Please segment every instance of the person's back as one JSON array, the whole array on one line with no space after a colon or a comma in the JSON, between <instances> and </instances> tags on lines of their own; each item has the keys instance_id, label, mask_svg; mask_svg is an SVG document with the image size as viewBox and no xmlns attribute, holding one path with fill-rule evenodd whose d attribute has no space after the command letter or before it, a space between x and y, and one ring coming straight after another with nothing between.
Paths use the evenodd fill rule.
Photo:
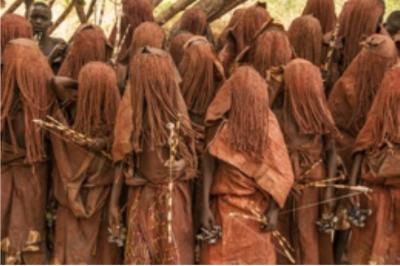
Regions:
<instances>
[{"instance_id":1,"label":"person's back","mask_svg":"<svg viewBox=\"0 0 400 266\"><path fill-rule=\"evenodd\" d=\"M354 160L350 184L354 185L361 182L373 191L367 196L360 196L353 206L354 210L359 210L360 216L354 216L355 220L362 223L355 223L352 228L352 235L349 244L348 255L349 261L353 264L400 264L400 241L400 217L400 169L399 165L400 155L400 64L386 72L386 73L364 125L356 139L353 152ZM369 209L372 213L369 217L365 213L365 209Z\"/></svg>"},{"instance_id":2,"label":"person's back","mask_svg":"<svg viewBox=\"0 0 400 266\"><path fill-rule=\"evenodd\" d=\"M293 172L282 134L275 116L269 108L267 85L260 75L252 67L240 67L235 71L230 79L225 82L210 105L207 112L206 121L210 131L219 125L218 131L208 144L207 154L204 160L204 175L202 199L203 207L200 223L205 241L202 245L201 264L276 264L276 256L271 231L275 230L278 214L278 207L283 207L284 203L293 183ZM222 232L218 233L219 227Z\"/></svg>"},{"instance_id":3,"label":"person's back","mask_svg":"<svg viewBox=\"0 0 400 266\"><path fill-rule=\"evenodd\" d=\"M90 62L81 69L77 82L78 86L76 102L76 113L68 122L61 111L54 115L56 119L89 138L95 139L99 147L81 147L70 141L66 141L57 134L50 133L53 155L53 171L52 176L54 196L58 204L55 214L55 221L54 252L51 258L53 264L111 264L118 263L118 247L108 241L108 227L106 217L108 210L108 206L114 175L114 168L110 159L103 156L98 150L107 150L111 146L113 128L120 97L114 69L102 62Z\"/></svg>"},{"instance_id":4,"label":"person's back","mask_svg":"<svg viewBox=\"0 0 400 266\"><path fill-rule=\"evenodd\" d=\"M38 47L32 40L24 39L15 39L8 43L2 55L2 87L1 110L1 131L2 139L1 152L2 156L1 169L1 234L3 243L2 250L5 256L5 263L10 264L22 263L33 264L45 264L46 254L45 211L47 194L48 166L48 152L45 140L45 133L34 124L33 119L42 119L51 113L55 105L55 99L50 86L53 73L46 59Z\"/></svg>"},{"instance_id":5,"label":"person's back","mask_svg":"<svg viewBox=\"0 0 400 266\"><path fill-rule=\"evenodd\" d=\"M197 166L197 161L194 146L194 138L185 104L178 85L181 78L169 55L165 52L159 49L148 47L142 47L133 57L130 64L130 72L128 84L117 114L112 152L114 161L118 162L119 167L124 167L121 163L126 162L130 165L127 175L123 178L117 174L114 184L113 193L111 201L110 224L112 232L118 236L120 227L119 202L123 182L128 186L127 219L127 239L125 247L125 264L194 264L194 241L189 180L194 177ZM168 124L171 131L168 133ZM174 137L178 138L176 143Z\"/></svg>"}]
</instances>

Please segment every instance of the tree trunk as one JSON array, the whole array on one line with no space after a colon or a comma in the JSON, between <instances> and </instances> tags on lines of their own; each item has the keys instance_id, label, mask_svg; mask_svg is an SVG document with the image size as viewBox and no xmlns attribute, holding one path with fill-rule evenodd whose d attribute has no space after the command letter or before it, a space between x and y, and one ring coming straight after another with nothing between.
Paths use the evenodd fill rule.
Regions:
<instances>
[{"instance_id":1,"label":"tree trunk","mask_svg":"<svg viewBox=\"0 0 400 266\"><path fill-rule=\"evenodd\" d=\"M6 13L12 13L25 1L23 0L17 0L13 2L5 12Z\"/></svg>"},{"instance_id":2,"label":"tree trunk","mask_svg":"<svg viewBox=\"0 0 400 266\"><path fill-rule=\"evenodd\" d=\"M225 2L223 6L218 11L213 14L209 14L208 16L209 20L210 23L220 18L224 15L229 12L237 6L246 2L246 0L226 0L223 2Z\"/></svg>"},{"instance_id":3,"label":"tree trunk","mask_svg":"<svg viewBox=\"0 0 400 266\"><path fill-rule=\"evenodd\" d=\"M178 13L194 2L196 1L194 0L177 0L172 6L164 11L155 18L156 22L160 24L164 24ZM211 2L213 1L211 0L210 0Z\"/></svg>"},{"instance_id":4,"label":"tree trunk","mask_svg":"<svg viewBox=\"0 0 400 266\"><path fill-rule=\"evenodd\" d=\"M84 10L84 1L80 0L74 1L75 2L74 6L75 5L76 12L81 23L85 23L87 22L87 18L85 13Z\"/></svg>"},{"instance_id":5,"label":"tree trunk","mask_svg":"<svg viewBox=\"0 0 400 266\"><path fill-rule=\"evenodd\" d=\"M164 0L152 0L153 7L155 8Z\"/></svg>"},{"instance_id":6,"label":"tree trunk","mask_svg":"<svg viewBox=\"0 0 400 266\"><path fill-rule=\"evenodd\" d=\"M203 1L198 1L194 6L202 9L206 12L208 17L212 16L214 14L220 10L224 5L225 4L230 2L233 0L201 0Z\"/></svg>"},{"instance_id":7,"label":"tree trunk","mask_svg":"<svg viewBox=\"0 0 400 266\"><path fill-rule=\"evenodd\" d=\"M55 2L55 0L50 0L48 6L49 4L50 9L52 7Z\"/></svg>"},{"instance_id":8,"label":"tree trunk","mask_svg":"<svg viewBox=\"0 0 400 266\"><path fill-rule=\"evenodd\" d=\"M49 33L52 33L66 18L72 10L76 1L77 0L71 0L71 1L67 7L62 14L61 14L50 28L49 31Z\"/></svg>"},{"instance_id":9,"label":"tree trunk","mask_svg":"<svg viewBox=\"0 0 400 266\"><path fill-rule=\"evenodd\" d=\"M89 20L89 19L93 13L94 12L94 8L96 4L97 0L91 0L90 4L89 5L88 10L86 14L87 19Z\"/></svg>"}]
</instances>

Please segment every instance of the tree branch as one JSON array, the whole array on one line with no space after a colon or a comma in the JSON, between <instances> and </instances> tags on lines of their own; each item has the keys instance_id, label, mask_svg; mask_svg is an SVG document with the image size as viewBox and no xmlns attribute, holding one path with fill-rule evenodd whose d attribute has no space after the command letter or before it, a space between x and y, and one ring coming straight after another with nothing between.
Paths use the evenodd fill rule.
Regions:
<instances>
[{"instance_id":1,"label":"tree branch","mask_svg":"<svg viewBox=\"0 0 400 266\"><path fill-rule=\"evenodd\" d=\"M25 1L23 0L15 0L5 12L6 13L12 13Z\"/></svg>"},{"instance_id":2,"label":"tree branch","mask_svg":"<svg viewBox=\"0 0 400 266\"><path fill-rule=\"evenodd\" d=\"M66 18L69 15L73 8L76 0L71 0L71 1L67 7L62 14L61 14L50 28L49 31L49 33L52 33Z\"/></svg>"},{"instance_id":3,"label":"tree branch","mask_svg":"<svg viewBox=\"0 0 400 266\"><path fill-rule=\"evenodd\" d=\"M84 10L84 1L82 0L73 1L76 3L74 3L76 11L76 12L81 23L85 23L87 22L87 18L85 13Z\"/></svg>"},{"instance_id":4,"label":"tree branch","mask_svg":"<svg viewBox=\"0 0 400 266\"><path fill-rule=\"evenodd\" d=\"M164 24L178 13L194 2L196 1L194 0L177 0L172 6L161 13L155 18L156 22L160 24Z\"/></svg>"}]
</instances>

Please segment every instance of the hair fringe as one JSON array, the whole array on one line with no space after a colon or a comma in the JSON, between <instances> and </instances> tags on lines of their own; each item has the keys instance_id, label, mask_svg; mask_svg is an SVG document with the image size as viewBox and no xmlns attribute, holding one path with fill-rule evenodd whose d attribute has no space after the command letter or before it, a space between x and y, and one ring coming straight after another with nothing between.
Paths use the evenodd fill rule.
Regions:
<instances>
[{"instance_id":1,"label":"hair fringe","mask_svg":"<svg viewBox=\"0 0 400 266\"><path fill-rule=\"evenodd\" d=\"M121 45L121 49L117 57L118 62L124 61L128 59L130 49L133 39L133 34L135 30L141 23L146 22L154 22L153 10L153 6L151 0L122 0L122 7L124 14L121 21L120 33L121 37L126 33L124 43L116 45ZM128 32L125 32L129 26Z\"/></svg>"},{"instance_id":2,"label":"hair fringe","mask_svg":"<svg viewBox=\"0 0 400 266\"><path fill-rule=\"evenodd\" d=\"M84 65L90 62L95 61L99 61L106 62L109 56L106 37L102 29L98 26L88 25L88 27L80 29L75 35L72 45L70 48L58 73L59 76L64 76L69 77L73 79L78 79L79 72Z\"/></svg>"},{"instance_id":3,"label":"hair fringe","mask_svg":"<svg viewBox=\"0 0 400 266\"><path fill-rule=\"evenodd\" d=\"M284 75L285 84L284 109L284 124L288 123L289 117L293 119L297 126L301 134L317 134L321 135L329 133L332 137L337 137L339 132L335 125L333 118L328 107L324 92L322 77L319 68L310 62L303 59L295 59L288 64L285 68Z\"/></svg>"},{"instance_id":4,"label":"hair fringe","mask_svg":"<svg viewBox=\"0 0 400 266\"><path fill-rule=\"evenodd\" d=\"M207 26L208 26L207 15L201 8L197 7L193 7L186 10L185 11L182 16L179 25L179 30L182 31L186 31L190 32L195 35L204 35L206 34Z\"/></svg>"},{"instance_id":5,"label":"hair fringe","mask_svg":"<svg viewBox=\"0 0 400 266\"><path fill-rule=\"evenodd\" d=\"M335 5L334 0L308 0L304 9L302 15L311 15L318 19L320 23L323 35L324 34L333 31L335 27L337 18L336 16L335 9Z\"/></svg>"},{"instance_id":6,"label":"hair fringe","mask_svg":"<svg viewBox=\"0 0 400 266\"><path fill-rule=\"evenodd\" d=\"M318 66L321 64L321 54L323 38L322 33L321 27L319 21L311 15L307 15L296 18L292 23L288 31L288 35L290 42L293 47L295 52L298 57L303 58L309 61Z\"/></svg>"},{"instance_id":7,"label":"hair fringe","mask_svg":"<svg viewBox=\"0 0 400 266\"><path fill-rule=\"evenodd\" d=\"M220 69L217 69L216 64L219 64L212 46L209 42L202 38L195 40L186 47L182 61L179 66L180 72L183 78L181 86L183 96L189 111L195 114L204 115L211 101L214 97L221 82L223 82L224 74L220 72Z\"/></svg>"},{"instance_id":8,"label":"hair fringe","mask_svg":"<svg viewBox=\"0 0 400 266\"><path fill-rule=\"evenodd\" d=\"M46 159L46 154L44 138L44 131L36 126L32 120L35 119L44 119L55 100L50 89L50 85L53 77L53 73L48 63L46 58L35 44L28 40L23 40L30 44L10 43L5 49L3 55L2 85L1 102L1 132L5 129L6 121L12 119L11 108L18 100L22 106L24 114L26 157L29 163L39 162Z\"/></svg>"},{"instance_id":9,"label":"hair fringe","mask_svg":"<svg viewBox=\"0 0 400 266\"><path fill-rule=\"evenodd\" d=\"M386 73L370 111L369 112L365 128L369 128L368 125L372 124L372 145L378 145L382 143L386 140L395 143L400 143L400 69L399 65Z\"/></svg>"},{"instance_id":10,"label":"hair fringe","mask_svg":"<svg viewBox=\"0 0 400 266\"><path fill-rule=\"evenodd\" d=\"M237 22L232 26L232 32L235 37L237 50L236 48L237 53L239 53L247 46L251 44L254 39L256 34L267 21L271 19L270 15L265 8L261 6L256 4L245 9L239 13L241 15L237 18Z\"/></svg>"},{"instance_id":11,"label":"hair fringe","mask_svg":"<svg viewBox=\"0 0 400 266\"><path fill-rule=\"evenodd\" d=\"M354 75L357 100L357 105L353 114L349 121L349 125L354 125L354 128L358 131L363 127L369 110L370 110L372 103L384 76L385 72L393 66L397 61L397 50L392 40L388 37L376 34L368 38L364 48L357 56L344 74L344 76L350 74ZM376 42L380 43L377 45L374 43Z\"/></svg>"},{"instance_id":12,"label":"hair fringe","mask_svg":"<svg viewBox=\"0 0 400 266\"><path fill-rule=\"evenodd\" d=\"M268 87L264 79L250 66L241 66L235 70L231 78L223 85L231 87L232 93L232 104L227 124L228 130L227 141L232 148L237 151L242 152L254 160L259 161L264 160L264 154L268 144L268 116L270 111L269 107L268 92Z\"/></svg>"},{"instance_id":13,"label":"hair fringe","mask_svg":"<svg viewBox=\"0 0 400 266\"><path fill-rule=\"evenodd\" d=\"M155 53L142 52L135 55L132 59L130 65L130 86L132 91L133 123L132 145L135 152L141 152L143 143L147 143L151 149L158 147L162 147L168 144L169 133L166 125L171 122L174 123L178 120L178 113L187 110L180 110L176 100L181 97L177 77L178 73L175 66L172 61L171 57L165 52ZM178 146L178 154L188 162L190 169L196 169L195 154L185 143L180 142ZM182 121L180 133L183 138L193 138L194 133L187 121Z\"/></svg>"},{"instance_id":14,"label":"hair fringe","mask_svg":"<svg viewBox=\"0 0 400 266\"><path fill-rule=\"evenodd\" d=\"M284 31L278 30L267 30L260 35L257 39L255 43L254 47L250 54L250 61L256 70L265 78L268 68L286 65L293 57L293 52L287 35Z\"/></svg>"},{"instance_id":15,"label":"hair fringe","mask_svg":"<svg viewBox=\"0 0 400 266\"><path fill-rule=\"evenodd\" d=\"M156 48L162 49L165 41L165 33L161 26L156 23L152 22L144 22L138 26L134 31L130 50L133 55L137 50L145 46L148 46Z\"/></svg>"},{"instance_id":16,"label":"hair fringe","mask_svg":"<svg viewBox=\"0 0 400 266\"><path fill-rule=\"evenodd\" d=\"M360 42L363 37L372 35L372 34L376 33L378 28L380 19L384 13L384 5L382 0L350 0L345 3L339 18L339 31L338 36L344 38L343 57L343 70L345 70L351 63L361 49Z\"/></svg>"},{"instance_id":17,"label":"hair fringe","mask_svg":"<svg viewBox=\"0 0 400 266\"><path fill-rule=\"evenodd\" d=\"M31 25L27 19L19 15L13 14L5 14L0 18L1 38L1 51L3 52L8 42L13 39L22 38L28 38L28 39L32 38L33 32L32 34L32 29Z\"/></svg>"},{"instance_id":18,"label":"hair fringe","mask_svg":"<svg viewBox=\"0 0 400 266\"><path fill-rule=\"evenodd\" d=\"M90 62L83 67L79 73L78 82L79 86L78 90L77 105L77 109L73 126L76 130L92 137L97 137L110 136L114 126L116 115L120 98L115 71L111 67L104 63L100 62Z\"/></svg>"},{"instance_id":19,"label":"hair fringe","mask_svg":"<svg viewBox=\"0 0 400 266\"><path fill-rule=\"evenodd\" d=\"M194 36L192 33L188 32L181 32L176 35L171 39L169 49L169 53L170 53L175 64L179 66L184 54L184 46L186 42Z\"/></svg>"}]
</instances>

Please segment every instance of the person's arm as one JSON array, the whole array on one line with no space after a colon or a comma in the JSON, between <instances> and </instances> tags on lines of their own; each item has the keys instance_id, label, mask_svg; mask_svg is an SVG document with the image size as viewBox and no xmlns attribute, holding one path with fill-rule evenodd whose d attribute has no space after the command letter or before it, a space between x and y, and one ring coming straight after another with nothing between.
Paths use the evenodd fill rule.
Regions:
<instances>
[{"instance_id":1,"label":"person's arm","mask_svg":"<svg viewBox=\"0 0 400 266\"><path fill-rule=\"evenodd\" d=\"M269 199L270 205L266 215L267 217L267 225L264 227L263 228L264 231L268 232L276 230L278 222L278 218L280 209L276 201L271 197L270 196L270 201Z\"/></svg>"},{"instance_id":2,"label":"person's arm","mask_svg":"<svg viewBox=\"0 0 400 266\"><path fill-rule=\"evenodd\" d=\"M213 177L216 165L216 161L211 155L206 152L203 156L203 178L201 196L201 204L202 208L201 212L200 225L204 228L210 230L215 226L215 220L210 208L210 192L213 181Z\"/></svg>"},{"instance_id":3,"label":"person's arm","mask_svg":"<svg viewBox=\"0 0 400 266\"><path fill-rule=\"evenodd\" d=\"M329 179L334 178L336 177L337 169L337 152L335 144L333 140L326 140L325 142L329 148L328 147L327 154L327 178ZM332 186L328 186L325 191L325 199L327 203L326 208L327 206L327 211L328 213L332 213L333 209L334 209L335 203L333 199L334 197L334 189Z\"/></svg>"},{"instance_id":4,"label":"person's arm","mask_svg":"<svg viewBox=\"0 0 400 266\"><path fill-rule=\"evenodd\" d=\"M75 80L67 77L55 76L53 79L53 86L56 97L62 102L69 102L76 101L77 95L78 82Z\"/></svg>"},{"instance_id":5,"label":"person's arm","mask_svg":"<svg viewBox=\"0 0 400 266\"><path fill-rule=\"evenodd\" d=\"M362 160L363 158L363 154L359 152L360 153L356 153L354 157L353 164L350 177L349 184L349 185L353 186L357 184L358 180L358 177L360 173Z\"/></svg>"},{"instance_id":6,"label":"person's arm","mask_svg":"<svg viewBox=\"0 0 400 266\"><path fill-rule=\"evenodd\" d=\"M119 236L121 231L120 232L121 216L119 202L123 186L123 163L119 162L115 168L115 178L113 184L111 195L110 203L108 220L110 229L113 236Z\"/></svg>"}]
</instances>

